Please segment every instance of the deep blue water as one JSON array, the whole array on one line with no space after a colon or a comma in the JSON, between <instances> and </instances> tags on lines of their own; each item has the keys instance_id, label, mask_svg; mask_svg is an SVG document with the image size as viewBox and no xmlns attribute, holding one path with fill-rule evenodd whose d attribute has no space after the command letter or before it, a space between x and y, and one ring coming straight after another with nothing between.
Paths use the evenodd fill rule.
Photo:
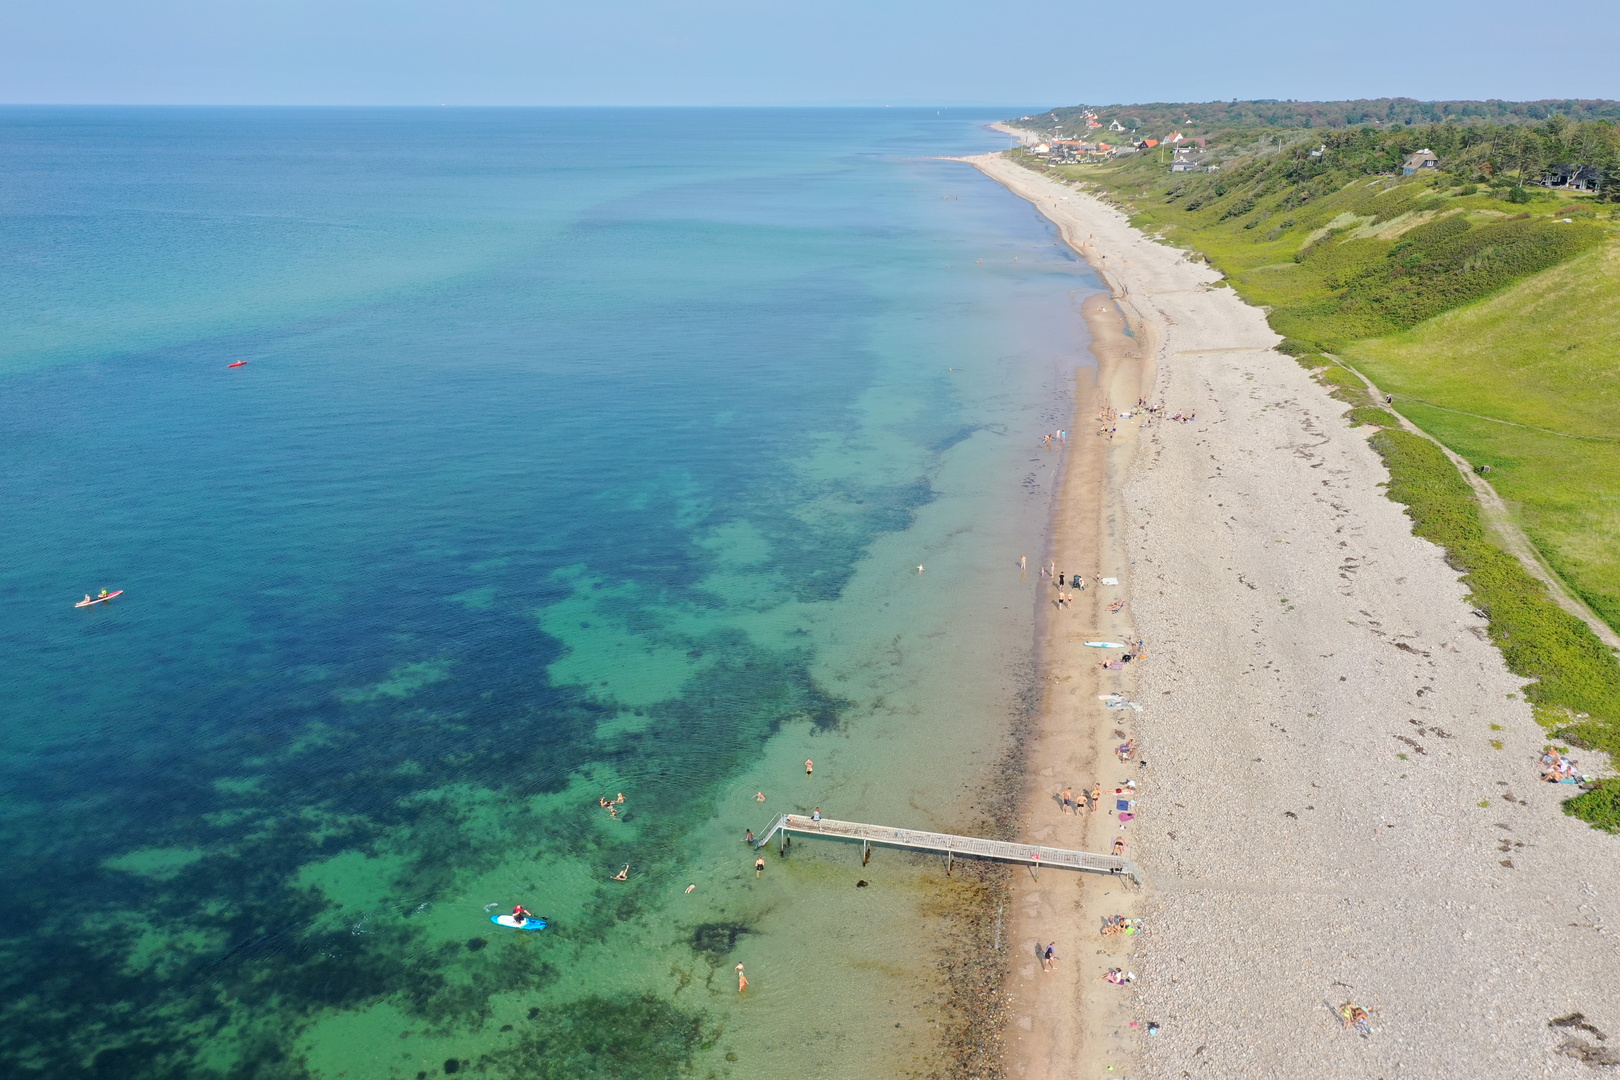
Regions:
<instances>
[{"instance_id":1,"label":"deep blue water","mask_svg":"<svg viewBox=\"0 0 1620 1080\"><path fill-rule=\"evenodd\" d=\"M627 1075L663 1076L696 1051L702 1022L660 999L611 1006L555 988L563 952L606 940L652 899L642 890L549 898L572 915L546 943L469 973L469 930L432 924L433 906L485 885L513 855L596 866L631 862L653 883L713 794L784 721L838 727L841 703L811 679L809 644L763 644L740 620L776 605L835 602L873 538L905 529L932 498L931 468L981 421L944 369L1007 333L994 314L1065 297L1078 272L1029 208L960 166L927 158L1003 145L964 111L130 110L0 109L0 702L0 1058L10 1076L303 1076L321 1072L297 1042L316 1019L388 1001L427 1030L482 1023L500 994L554 1001L575 1040L487 1058L491 1075L576 1075L595 1030L652 1032ZM904 468L831 472L803 467L809 453L867 454L860 404L876 379L908 379L917 409L889 422ZM633 841L601 832L596 807L561 797L587 773L634 785ZM740 559L761 595L728 596L712 575ZM103 586L126 591L111 607L75 611L72 601Z\"/></svg>"}]
</instances>

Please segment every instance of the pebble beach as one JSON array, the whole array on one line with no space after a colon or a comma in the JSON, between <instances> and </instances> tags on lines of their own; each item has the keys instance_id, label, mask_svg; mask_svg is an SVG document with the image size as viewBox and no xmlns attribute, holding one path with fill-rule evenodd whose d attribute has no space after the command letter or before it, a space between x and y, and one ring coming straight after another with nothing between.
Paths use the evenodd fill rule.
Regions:
<instances>
[{"instance_id":1,"label":"pebble beach","mask_svg":"<svg viewBox=\"0 0 1620 1080\"><path fill-rule=\"evenodd\" d=\"M1537 757L1548 742L1439 548L1414 537L1402 507L1384 496L1387 471L1340 404L1274 345L1263 312L1244 303L1204 264L1135 230L1116 208L993 155L971 163L1037 206L1111 286L1113 301L1087 308L1099 364L1095 386L1079 387L1076 444L1054 518L1054 558L1120 580L1044 617L1047 700L1033 745L1020 827L1035 840L1101 850L1121 836L1144 871L1140 892L1098 879L1019 879L1014 890L1016 948L1054 940L1065 959L1053 972L1014 956L1008 975L1007 1075L1022 1077L1584 1077L1620 1044L1620 950L1607 924L1620 892L1620 841L1561 813L1571 788L1540 783ZM1066 783L1111 785L1136 780L1128 829L1103 810L1064 816L1051 795ZM1101 631L1147 642L1141 662L1108 672L1080 641ZM1111 913L1143 918L1144 934L1104 938L1098 926ZM1110 752L1122 736L1137 739L1141 761L1119 762ZM1107 710L1097 698L1121 692L1141 709ZM1092 435L1105 409L1119 417L1108 435ZM1136 975L1126 986L1101 981L1115 967ZM1345 1006L1366 1010L1362 1024L1346 1026ZM1585 754L1587 772L1607 772L1600 754Z\"/></svg>"}]
</instances>

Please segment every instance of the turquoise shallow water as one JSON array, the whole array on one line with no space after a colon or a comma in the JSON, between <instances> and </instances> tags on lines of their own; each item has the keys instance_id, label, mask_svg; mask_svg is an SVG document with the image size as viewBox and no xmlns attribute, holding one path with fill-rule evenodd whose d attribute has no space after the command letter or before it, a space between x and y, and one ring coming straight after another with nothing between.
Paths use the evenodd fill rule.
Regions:
<instances>
[{"instance_id":1,"label":"turquoise shallow water","mask_svg":"<svg viewBox=\"0 0 1620 1080\"><path fill-rule=\"evenodd\" d=\"M1036 564L1054 459L1033 449L1039 432L1067 424L1068 374L1082 358L1074 297L1096 287L1029 207L943 155L998 147L982 116L952 111L96 110L0 109L0 445L6 465L0 498L0 865L0 1058L14 1075L131 1077L490 1076L891 1075L902 1051L926 1059L932 1035L900 1027L929 997L928 929L913 929L928 868L896 858L887 894L848 911L836 853L796 857L756 880L736 833L814 800L837 816L937 827L965 820L1026 686L1032 586L1007 570L1023 552ZM554 918L554 929L521 940L489 926L485 905L521 902ZM738 956L760 972L746 1013L727 980ZM126 590L111 607L74 611L72 601L102 586ZM886 958L861 933L919 935ZM596 803L625 791L619 820Z\"/></svg>"}]
</instances>

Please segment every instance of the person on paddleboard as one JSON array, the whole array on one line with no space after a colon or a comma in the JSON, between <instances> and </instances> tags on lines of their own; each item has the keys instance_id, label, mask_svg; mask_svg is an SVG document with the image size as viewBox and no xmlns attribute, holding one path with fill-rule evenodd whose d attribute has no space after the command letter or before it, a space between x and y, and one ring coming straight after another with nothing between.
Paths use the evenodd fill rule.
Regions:
<instances>
[{"instance_id":1,"label":"person on paddleboard","mask_svg":"<svg viewBox=\"0 0 1620 1080\"><path fill-rule=\"evenodd\" d=\"M535 916L520 904L513 907L512 918L521 925L526 922L535 919Z\"/></svg>"},{"instance_id":2,"label":"person on paddleboard","mask_svg":"<svg viewBox=\"0 0 1620 1080\"><path fill-rule=\"evenodd\" d=\"M99 592L98 599L105 599L108 595L108 590L102 588Z\"/></svg>"}]
</instances>

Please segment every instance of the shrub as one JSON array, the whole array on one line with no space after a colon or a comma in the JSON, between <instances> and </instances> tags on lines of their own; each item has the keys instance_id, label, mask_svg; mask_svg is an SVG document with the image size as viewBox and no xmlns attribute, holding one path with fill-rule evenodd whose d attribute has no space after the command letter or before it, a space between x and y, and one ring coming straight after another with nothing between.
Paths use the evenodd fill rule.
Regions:
<instances>
[{"instance_id":1,"label":"shrub","mask_svg":"<svg viewBox=\"0 0 1620 1080\"><path fill-rule=\"evenodd\" d=\"M1563 802L1564 811L1609 832L1620 832L1620 781L1610 779L1599 784L1592 790Z\"/></svg>"}]
</instances>

